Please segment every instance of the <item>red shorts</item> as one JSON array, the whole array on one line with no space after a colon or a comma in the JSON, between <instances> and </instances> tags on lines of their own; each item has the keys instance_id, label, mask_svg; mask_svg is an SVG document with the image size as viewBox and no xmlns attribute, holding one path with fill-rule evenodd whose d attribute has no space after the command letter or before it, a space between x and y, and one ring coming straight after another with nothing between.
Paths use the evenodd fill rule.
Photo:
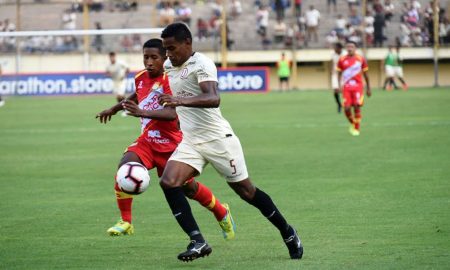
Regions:
<instances>
[{"instance_id":1,"label":"red shorts","mask_svg":"<svg viewBox=\"0 0 450 270\"><path fill-rule=\"evenodd\" d=\"M360 90L348 90L344 88L343 93L343 99L344 107L359 106L363 106L364 102L364 93L362 89Z\"/></svg>"},{"instance_id":2,"label":"red shorts","mask_svg":"<svg viewBox=\"0 0 450 270\"><path fill-rule=\"evenodd\" d=\"M156 167L158 177L161 177L164 171L167 162L173 152L161 152L153 151L151 144L146 140L145 136L140 136L137 140L128 147L125 152L132 152L136 154L141 160L145 166L148 170L152 169ZM195 178L190 178L185 183L191 182Z\"/></svg>"}]
</instances>

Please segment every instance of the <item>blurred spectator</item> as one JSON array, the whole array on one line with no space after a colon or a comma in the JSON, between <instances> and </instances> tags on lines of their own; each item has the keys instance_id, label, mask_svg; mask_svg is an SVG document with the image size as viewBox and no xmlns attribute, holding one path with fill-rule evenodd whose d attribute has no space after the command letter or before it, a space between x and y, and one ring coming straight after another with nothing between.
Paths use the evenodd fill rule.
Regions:
<instances>
[{"instance_id":1,"label":"blurred spectator","mask_svg":"<svg viewBox=\"0 0 450 270\"><path fill-rule=\"evenodd\" d=\"M99 54L100 53L101 53L104 45L103 36L99 34L100 35L95 35L94 38L93 42L93 46ZM102 30L102 27L100 22L95 22L95 26L96 30Z\"/></svg>"},{"instance_id":2,"label":"blurred spectator","mask_svg":"<svg viewBox=\"0 0 450 270\"><path fill-rule=\"evenodd\" d=\"M231 11L230 13L231 19L235 19L235 18L239 17L242 12L242 6L240 1L238 0L232 0L231 5Z\"/></svg>"},{"instance_id":3,"label":"blurred spectator","mask_svg":"<svg viewBox=\"0 0 450 270\"><path fill-rule=\"evenodd\" d=\"M337 18L335 22L335 28L336 34L342 34L344 30L347 23L347 20L341 15L343 14L338 14Z\"/></svg>"},{"instance_id":4,"label":"blurred spectator","mask_svg":"<svg viewBox=\"0 0 450 270\"><path fill-rule=\"evenodd\" d=\"M198 31L197 36L199 40L203 40L207 38L208 36L208 22L201 18L198 18L197 21L197 29Z\"/></svg>"},{"instance_id":5,"label":"blurred spectator","mask_svg":"<svg viewBox=\"0 0 450 270\"><path fill-rule=\"evenodd\" d=\"M382 47L385 38L384 35L384 31L385 23L384 14L380 12L379 12L375 14L374 19L374 24L373 22L374 30L374 46L377 47Z\"/></svg>"},{"instance_id":6,"label":"blurred spectator","mask_svg":"<svg viewBox=\"0 0 450 270\"><path fill-rule=\"evenodd\" d=\"M306 19L307 35L307 39L309 43L311 40L311 35L314 35L314 41L318 43L318 34L317 32L320 20L320 12L311 5L309 10L306 13Z\"/></svg>"},{"instance_id":7,"label":"blurred spectator","mask_svg":"<svg viewBox=\"0 0 450 270\"><path fill-rule=\"evenodd\" d=\"M256 14L257 26L257 33L263 37L264 35L265 37L267 33L267 29L269 22L269 11L265 5L261 5L259 9Z\"/></svg>"},{"instance_id":8,"label":"blurred spectator","mask_svg":"<svg viewBox=\"0 0 450 270\"><path fill-rule=\"evenodd\" d=\"M357 9L351 9L350 11L349 20L348 20L351 25L355 27L359 27L361 25L362 21L361 17L358 13Z\"/></svg>"},{"instance_id":9,"label":"blurred spectator","mask_svg":"<svg viewBox=\"0 0 450 270\"><path fill-rule=\"evenodd\" d=\"M214 15L217 17L221 17L222 9L222 5L221 0L216 0L212 2L210 2L210 6Z\"/></svg>"},{"instance_id":10,"label":"blurred spectator","mask_svg":"<svg viewBox=\"0 0 450 270\"><path fill-rule=\"evenodd\" d=\"M169 2L163 2L163 7L159 12L159 25L160 27L164 27L174 22L175 18L175 11L172 7L171 3Z\"/></svg>"},{"instance_id":11,"label":"blurred spectator","mask_svg":"<svg viewBox=\"0 0 450 270\"><path fill-rule=\"evenodd\" d=\"M395 7L393 3L391 3L391 0L385 0L384 4L384 8L385 20L389 22L394 14Z\"/></svg>"},{"instance_id":12,"label":"blurred spectator","mask_svg":"<svg viewBox=\"0 0 450 270\"><path fill-rule=\"evenodd\" d=\"M348 38L348 42L349 41L356 43L360 48L362 41L361 35L361 31L356 29Z\"/></svg>"},{"instance_id":13,"label":"blurred spectator","mask_svg":"<svg viewBox=\"0 0 450 270\"><path fill-rule=\"evenodd\" d=\"M132 38L132 47L133 51L137 52L141 51L142 47L142 45L141 36L138 34L133 34L131 40Z\"/></svg>"},{"instance_id":14,"label":"blurred spectator","mask_svg":"<svg viewBox=\"0 0 450 270\"><path fill-rule=\"evenodd\" d=\"M412 8L418 11L421 9L421 5L419 1L415 0L410 0L410 4Z\"/></svg>"},{"instance_id":15,"label":"blurred spectator","mask_svg":"<svg viewBox=\"0 0 450 270\"><path fill-rule=\"evenodd\" d=\"M365 28L364 30L366 34L366 41L368 45L371 45L373 43L374 35L374 18L372 15L371 11L367 11L364 20L365 24Z\"/></svg>"},{"instance_id":16,"label":"blurred spectator","mask_svg":"<svg viewBox=\"0 0 450 270\"><path fill-rule=\"evenodd\" d=\"M326 37L326 43L328 47L332 47L335 44L339 42L339 38L336 31L334 31L334 30L330 32Z\"/></svg>"},{"instance_id":17,"label":"blurred spectator","mask_svg":"<svg viewBox=\"0 0 450 270\"><path fill-rule=\"evenodd\" d=\"M190 7L185 3L183 2L177 10L176 12L177 16L177 20L186 23L189 27L191 22L192 11Z\"/></svg>"},{"instance_id":18,"label":"blurred spectator","mask_svg":"<svg viewBox=\"0 0 450 270\"><path fill-rule=\"evenodd\" d=\"M276 19L279 20L284 20L285 16L285 9L287 4L286 0L274 0L274 9L276 13Z\"/></svg>"},{"instance_id":19,"label":"blurred spectator","mask_svg":"<svg viewBox=\"0 0 450 270\"><path fill-rule=\"evenodd\" d=\"M274 26L274 43L277 44L282 43L284 40L286 34L287 28L285 23L281 20L277 20L277 21Z\"/></svg>"},{"instance_id":20,"label":"blurred spectator","mask_svg":"<svg viewBox=\"0 0 450 270\"><path fill-rule=\"evenodd\" d=\"M270 49L271 44L271 40L268 37L266 32L264 32L264 33L261 37L261 42L263 50L267 50Z\"/></svg>"},{"instance_id":21,"label":"blurred spectator","mask_svg":"<svg viewBox=\"0 0 450 270\"><path fill-rule=\"evenodd\" d=\"M122 38L121 42L120 43L121 47L124 51L125 52L130 52L132 48L133 44L132 41L128 35L124 35Z\"/></svg>"},{"instance_id":22,"label":"blurred spectator","mask_svg":"<svg viewBox=\"0 0 450 270\"><path fill-rule=\"evenodd\" d=\"M62 16L62 28L65 30L75 30L76 28L76 19L77 19L76 15L73 11L69 10L65 10Z\"/></svg>"},{"instance_id":23,"label":"blurred spectator","mask_svg":"<svg viewBox=\"0 0 450 270\"><path fill-rule=\"evenodd\" d=\"M372 10L375 12L384 12L383 3L382 5L381 0L374 0L372 4Z\"/></svg>"},{"instance_id":24,"label":"blurred spectator","mask_svg":"<svg viewBox=\"0 0 450 270\"><path fill-rule=\"evenodd\" d=\"M359 5L359 0L347 0L349 10L352 10L355 6Z\"/></svg>"},{"instance_id":25,"label":"blurred spectator","mask_svg":"<svg viewBox=\"0 0 450 270\"><path fill-rule=\"evenodd\" d=\"M221 20L219 16L216 16L218 15L214 13L211 17L209 21L210 34L214 37L212 38L216 38L220 36L220 30Z\"/></svg>"},{"instance_id":26,"label":"blurred spectator","mask_svg":"<svg viewBox=\"0 0 450 270\"><path fill-rule=\"evenodd\" d=\"M302 0L296 0L294 1L295 9L295 14L296 18L299 18L301 16L302 12Z\"/></svg>"},{"instance_id":27,"label":"blurred spectator","mask_svg":"<svg viewBox=\"0 0 450 270\"><path fill-rule=\"evenodd\" d=\"M335 13L337 10L337 5L336 0L327 0L327 11L329 14L330 10L330 6L333 5L333 9Z\"/></svg>"}]
</instances>

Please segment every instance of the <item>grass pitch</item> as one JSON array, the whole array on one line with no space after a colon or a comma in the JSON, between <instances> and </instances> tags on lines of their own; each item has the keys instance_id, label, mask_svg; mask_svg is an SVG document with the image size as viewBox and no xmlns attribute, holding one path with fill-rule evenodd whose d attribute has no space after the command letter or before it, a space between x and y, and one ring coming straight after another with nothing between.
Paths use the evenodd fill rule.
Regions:
<instances>
[{"instance_id":1,"label":"grass pitch","mask_svg":"<svg viewBox=\"0 0 450 270\"><path fill-rule=\"evenodd\" d=\"M220 200L229 203L238 226L237 239L229 242L223 241L218 225L212 215L194 201L191 205L201 229L213 248L212 256L188 264L177 261L176 255L185 249L188 240L173 218L153 172L150 190L135 198L134 207L135 236L109 237L105 232L119 217L113 191L113 177L122 152L139 134L138 119L117 116L106 126L94 120L95 114L114 103L114 98L107 96L9 98L6 105L0 109L0 182L1 186L0 219L0 269L300 269L449 269L450 263L450 91L446 89L414 89L407 92L389 92L375 91L364 107L361 137L349 136L345 116L337 114L331 93L323 91L272 93L265 95L222 95L222 111L240 138L244 148L250 174L257 186L269 193L290 223L297 227L305 246L304 258L300 261L291 261L278 233L256 210L239 199L219 176L209 167L199 179L211 188Z\"/></svg>"}]
</instances>

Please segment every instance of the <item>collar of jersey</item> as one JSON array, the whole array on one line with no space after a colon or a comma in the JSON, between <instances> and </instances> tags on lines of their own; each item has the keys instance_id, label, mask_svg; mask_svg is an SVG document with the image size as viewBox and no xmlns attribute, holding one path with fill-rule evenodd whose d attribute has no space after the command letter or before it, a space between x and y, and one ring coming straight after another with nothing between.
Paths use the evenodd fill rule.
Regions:
<instances>
[{"instance_id":1,"label":"collar of jersey","mask_svg":"<svg viewBox=\"0 0 450 270\"><path fill-rule=\"evenodd\" d=\"M174 68L180 69L184 68L190 60L194 55L196 52L194 51L191 55L181 66L177 67Z\"/></svg>"}]
</instances>

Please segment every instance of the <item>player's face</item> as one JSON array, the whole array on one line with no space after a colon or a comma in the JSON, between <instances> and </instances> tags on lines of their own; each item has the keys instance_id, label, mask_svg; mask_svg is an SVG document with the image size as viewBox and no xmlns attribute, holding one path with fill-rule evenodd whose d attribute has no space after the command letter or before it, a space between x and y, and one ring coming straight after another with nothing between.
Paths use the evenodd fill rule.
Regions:
<instances>
[{"instance_id":1,"label":"player's face","mask_svg":"<svg viewBox=\"0 0 450 270\"><path fill-rule=\"evenodd\" d=\"M192 52L192 47L191 42L187 40L183 41L176 41L174 37L163 38L163 46L166 50L167 51L166 55L169 59L171 62L173 66L180 66L188 60Z\"/></svg>"},{"instance_id":2,"label":"player's face","mask_svg":"<svg viewBox=\"0 0 450 270\"><path fill-rule=\"evenodd\" d=\"M346 49L349 55L354 55L356 50L356 46L352 43L348 43L347 45L346 43Z\"/></svg>"},{"instance_id":3,"label":"player's face","mask_svg":"<svg viewBox=\"0 0 450 270\"><path fill-rule=\"evenodd\" d=\"M160 76L163 72L163 64L166 58L159 53L159 49L157 48L144 48L143 51L143 60L144 66L148 73L149 73L150 77L156 77Z\"/></svg>"}]
</instances>

